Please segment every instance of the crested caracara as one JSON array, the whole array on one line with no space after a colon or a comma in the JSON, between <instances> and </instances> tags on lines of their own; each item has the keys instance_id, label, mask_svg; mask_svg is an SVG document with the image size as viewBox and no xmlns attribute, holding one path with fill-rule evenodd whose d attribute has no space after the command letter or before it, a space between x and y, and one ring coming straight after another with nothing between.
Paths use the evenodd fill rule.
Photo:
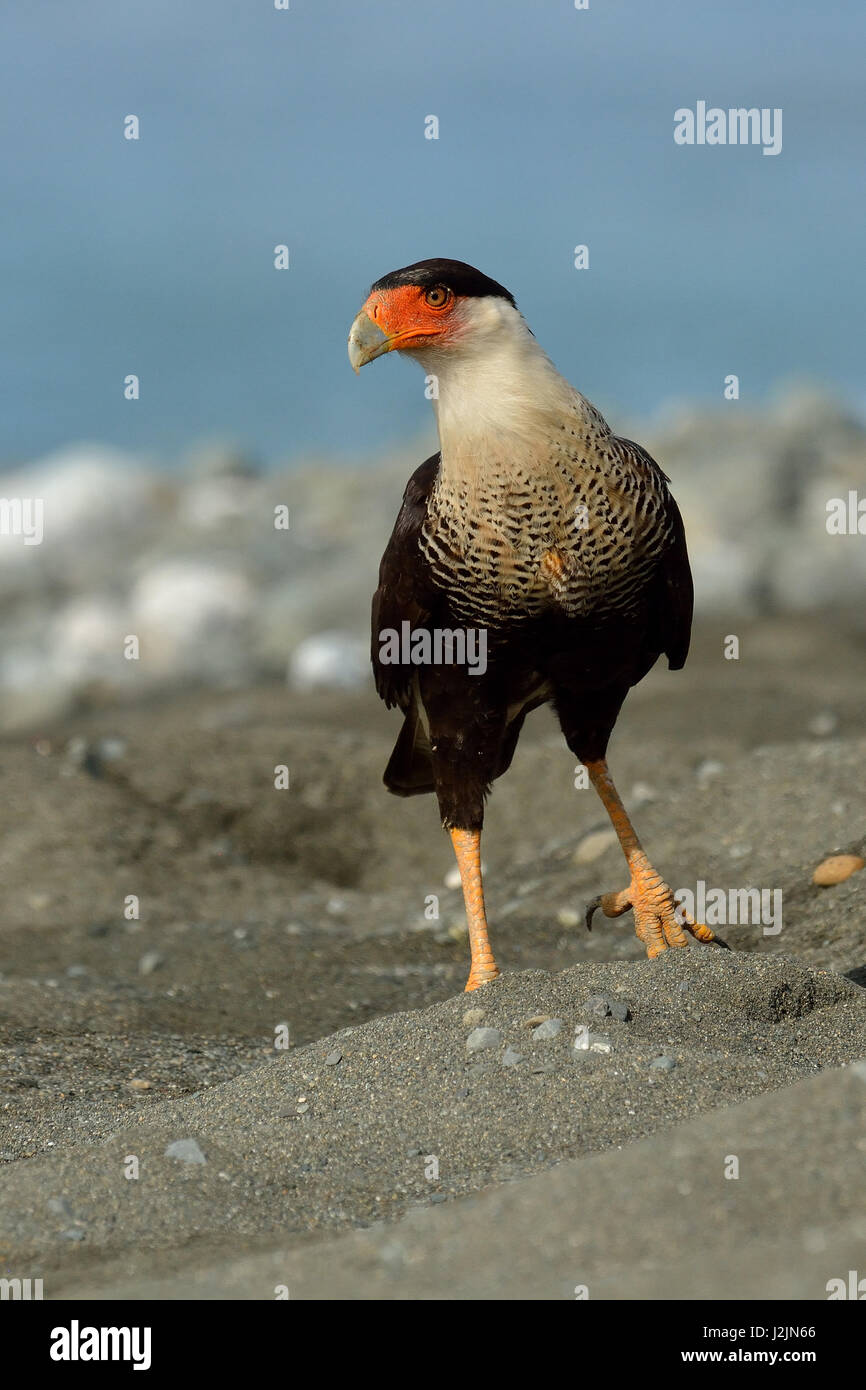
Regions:
<instances>
[{"instance_id":1,"label":"crested caracara","mask_svg":"<svg viewBox=\"0 0 866 1390\"><path fill-rule=\"evenodd\" d=\"M633 909L637 934L651 958L694 937L723 945L706 926L686 919L640 844L607 769L606 746L626 695L664 653L672 670L684 666L690 639L693 591L682 521L664 473L639 445L615 436L597 409L556 371L503 286L462 262L434 258L391 273L376 282L350 330L348 355L355 369L394 349L421 363L436 410L440 447L410 478L381 566L372 608L372 659L378 693L388 706L399 705L405 719L385 774L386 786L400 796L435 791L460 869L471 948L470 991L499 975L488 937L480 864L480 839L486 793L510 765L524 718L535 707L552 702L569 749L584 764L616 831L628 865L630 885L587 904L587 926L598 905L609 918Z\"/></svg>"}]
</instances>

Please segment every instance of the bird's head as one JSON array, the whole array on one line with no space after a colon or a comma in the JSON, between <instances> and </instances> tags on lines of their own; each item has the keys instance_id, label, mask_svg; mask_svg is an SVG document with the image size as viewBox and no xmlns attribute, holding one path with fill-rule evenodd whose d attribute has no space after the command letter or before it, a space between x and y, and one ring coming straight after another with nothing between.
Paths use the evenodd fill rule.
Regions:
<instances>
[{"instance_id":1,"label":"bird's head","mask_svg":"<svg viewBox=\"0 0 866 1390\"><path fill-rule=\"evenodd\" d=\"M444 353L462 354L481 345L513 322L523 324L511 294L500 284L463 262L437 258L420 262L388 274L374 284L363 307L352 324L348 342L349 360L356 373L367 363L392 350L417 354L421 357Z\"/></svg>"}]
</instances>

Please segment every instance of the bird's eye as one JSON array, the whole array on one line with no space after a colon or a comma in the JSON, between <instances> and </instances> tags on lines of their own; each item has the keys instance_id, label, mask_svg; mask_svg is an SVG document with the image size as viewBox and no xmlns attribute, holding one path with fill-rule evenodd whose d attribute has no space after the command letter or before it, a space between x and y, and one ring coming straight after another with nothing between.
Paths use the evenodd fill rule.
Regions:
<instances>
[{"instance_id":1,"label":"bird's eye","mask_svg":"<svg viewBox=\"0 0 866 1390\"><path fill-rule=\"evenodd\" d=\"M425 301L430 307L437 308L442 308L451 300L451 292L446 286L435 286L426 291L425 296Z\"/></svg>"}]
</instances>

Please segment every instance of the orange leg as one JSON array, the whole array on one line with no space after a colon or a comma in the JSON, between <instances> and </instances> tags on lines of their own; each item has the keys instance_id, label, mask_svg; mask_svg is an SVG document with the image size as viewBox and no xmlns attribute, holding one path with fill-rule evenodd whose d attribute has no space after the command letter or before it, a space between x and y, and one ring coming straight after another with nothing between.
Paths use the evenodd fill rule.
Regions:
<instances>
[{"instance_id":1,"label":"orange leg","mask_svg":"<svg viewBox=\"0 0 866 1390\"><path fill-rule=\"evenodd\" d=\"M593 915L599 906L607 917L616 917L633 908L636 934L646 947L648 957L653 958L669 947L682 947L688 944L687 932L704 943L714 942L725 949L730 948L705 925L694 922L675 904L672 892L647 858L614 785L605 759L585 763L590 778L606 809L624 852L630 873L630 887L618 892L608 893L594 899L587 905L586 924L590 930Z\"/></svg>"},{"instance_id":2,"label":"orange leg","mask_svg":"<svg viewBox=\"0 0 866 1390\"><path fill-rule=\"evenodd\" d=\"M471 953L471 971L465 988L468 993L500 974L489 941L481 873L480 848L480 831L451 829L450 833L460 873L466 911Z\"/></svg>"}]
</instances>

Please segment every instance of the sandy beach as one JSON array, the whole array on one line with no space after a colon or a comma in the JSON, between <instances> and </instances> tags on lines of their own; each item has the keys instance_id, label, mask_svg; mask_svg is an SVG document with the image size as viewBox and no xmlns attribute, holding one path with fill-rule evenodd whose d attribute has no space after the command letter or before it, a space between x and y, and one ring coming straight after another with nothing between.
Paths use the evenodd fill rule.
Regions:
<instances>
[{"instance_id":1,"label":"sandy beach","mask_svg":"<svg viewBox=\"0 0 866 1390\"><path fill-rule=\"evenodd\" d=\"M192 692L148 704L87 712L4 743L2 980L2 1270L43 1278L47 1297L273 1297L275 1283L290 1282L293 1297L567 1297L589 1280L597 1297L822 1297L837 1267L852 1268L863 1245L862 1117L866 1031L862 873L828 889L811 884L814 867L833 852L862 853L863 683L866 661L856 630L782 619L742 625L741 663L722 661L718 625L702 626L685 673L655 672L627 703L611 755L645 841L672 885L780 891L782 922L726 925L730 954L699 945L647 963L627 918L582 927L584 902L621 882L622 862L591 793L574 788L573 763L546 711L533 715L512 770L492 795L485 838L491 921L504 976L471 997L462 994L468 955L459 892L431 798L389 798L379 783L395 725L370 692L306 696L275 686L235 693ZM291 767L289 791L273 788L275 765ZM717 1252L698 1280L695 1250ZM723 1176L728 1155L743 1164L737 1181Z\"/></svg>"}]
</instances>

